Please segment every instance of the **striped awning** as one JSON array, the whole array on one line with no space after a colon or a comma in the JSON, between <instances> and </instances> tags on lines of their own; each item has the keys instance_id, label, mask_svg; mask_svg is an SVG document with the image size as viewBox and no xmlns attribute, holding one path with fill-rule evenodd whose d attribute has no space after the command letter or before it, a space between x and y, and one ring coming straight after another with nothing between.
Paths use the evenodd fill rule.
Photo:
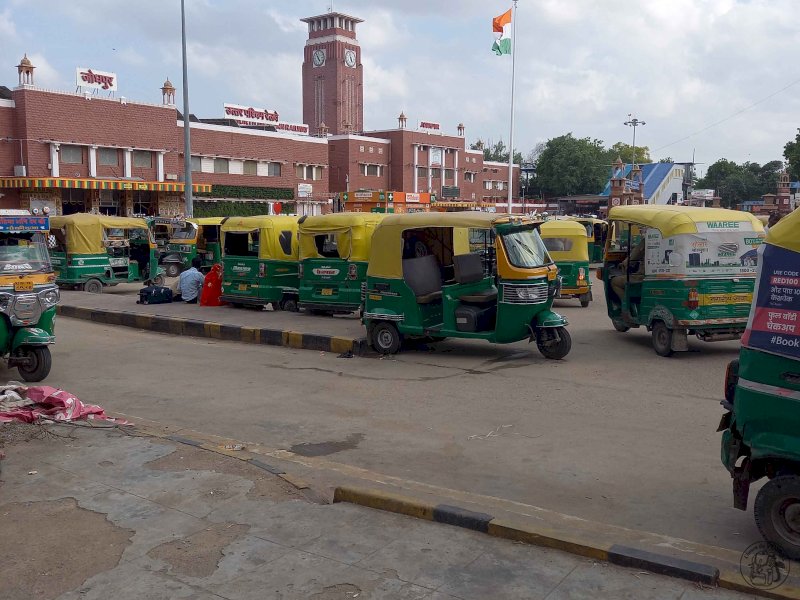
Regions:
<instances>
[{"instance_id":1,"label":"striped awning","mask_svg":"<svg viewBox=\"0 0 800 600\"><path fill-rule=\"evenodd\" d=\"M84 178L60 178L0 177L0 188L40 189L45 188L61 188L84 189L153 191L171 192L183 192L185 188L184 183L174 182L161 182ZM192 190L196 193L211 193L212 184L192 184Z\"/></svg>"}]
</instances>

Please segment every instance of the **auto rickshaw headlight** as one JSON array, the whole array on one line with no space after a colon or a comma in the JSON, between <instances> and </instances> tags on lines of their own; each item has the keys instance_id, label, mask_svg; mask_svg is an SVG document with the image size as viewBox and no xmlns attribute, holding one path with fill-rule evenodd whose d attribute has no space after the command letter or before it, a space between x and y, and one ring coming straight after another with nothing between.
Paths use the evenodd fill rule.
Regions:
<instances>
[{"instance_id":1,"label":"auto rickshaw headlight","mask_svg":"<svg viewBox=\"0 0 800 600\"><path fill-rule=\"evenodd\" d=\"M60 295L59 290L54 288L44 291L39 294L40 301L45 308L49 308L53 306L57 305L60 299Z\"/></svg>"}]
</instances>

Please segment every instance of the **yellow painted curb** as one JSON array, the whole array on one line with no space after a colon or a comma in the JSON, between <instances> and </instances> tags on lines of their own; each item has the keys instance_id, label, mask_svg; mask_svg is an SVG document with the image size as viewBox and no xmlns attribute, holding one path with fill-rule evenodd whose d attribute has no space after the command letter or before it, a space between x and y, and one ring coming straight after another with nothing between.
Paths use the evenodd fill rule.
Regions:
<instances>
[{"instance_id":1,"label":"yellow painted curb","mask_svg":"<svg viewBox=\"0 0 800 600\"><path fill-rule=\"evenodd\" d=\"M425 503L413 498L392 494L388 494L379 490L371 489L362 489L346 487L336 487L334 494L334 503L341 502L346 502L395 513L432 521L435 505L431 503Z\"/></svg>"},{"instance_id":2,"label":"yellow painted curb","mask_svg":"<svg viewBox=\"0 0 800 600\"><path fill-rule=\"evenodd\" d=\"M600 541L589 542L584 540L571 539L567 536L544 527L531 528L528 524L509 519L498 518L489 522L487 533L491 536L559 550L598 560L608 561L608 552L610 545Z\"/></svg>"}]
</instances>

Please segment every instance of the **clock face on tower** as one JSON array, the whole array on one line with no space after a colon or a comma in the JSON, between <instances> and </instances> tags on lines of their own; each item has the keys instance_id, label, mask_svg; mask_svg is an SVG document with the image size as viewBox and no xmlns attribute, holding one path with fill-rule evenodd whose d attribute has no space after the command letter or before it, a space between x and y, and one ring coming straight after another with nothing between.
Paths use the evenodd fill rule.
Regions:
<instances>
[{"instance_id":1,"label":"clock face on tower","mask_svg":"<svg viewBox=\"0 0 800 600\"><path fill-rule=\"evenodd\" d=\"M344 61L346 66L353 68L356 64L356 54L354 50L346 49L344 55Z\"/></svg>"},{"instance_id":2,"label":"clock face on tower","mask_svg":"<svg viewBox=\"0 0 800 600\"><path fill-rule=\"evenodd\" d=\"M312 58L313 65L316 67L320 67L325 64L326 54L324 49L317 49L313 51Z\"/></svg>"}]
</instances>

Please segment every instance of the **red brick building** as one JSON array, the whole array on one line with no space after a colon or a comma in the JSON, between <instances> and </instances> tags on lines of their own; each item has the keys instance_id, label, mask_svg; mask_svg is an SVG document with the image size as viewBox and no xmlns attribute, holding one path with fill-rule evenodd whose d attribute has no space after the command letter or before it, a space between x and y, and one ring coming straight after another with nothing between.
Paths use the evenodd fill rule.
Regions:
<instances>
[{"instance_id":1,"label":"red brick building","mask_svg":"<svg viewBox=\"0 0 800 600\"><path fill-rule=\"evenodd\" d=\"M463 123L456 126L456 134L445 133L442 124L423 120L409 127L407 117L401 112L397 128L364 132L363 67L355 26L363 21L339 12L307 18L308 34L302 62L303 116L306 125L286 131L268 124L252 125L227 117L202 119L190 115L194 193L202 200L278 201L301 213L326 211L335 206L335 197L349 191L428 193L439 202L467 202L491 209L507 200L508 166L503 163L485 162L481 151L468 149ZM12 91L0 86L0 207L49 208L55 214L94 210L111 214L179 214L183 212L183 121L175 106L175 87L167 80L161 88L162 104L133 101L114 94L117 87L116 74L77 70L76 81L80 93L50 91L35 86L34 66L25 56L17 67L19 83ZM519 198L519 176L515 173L513 196ZM239 107L247 113L264 115L259 109Z\"/></svg>"}]
</instances>

